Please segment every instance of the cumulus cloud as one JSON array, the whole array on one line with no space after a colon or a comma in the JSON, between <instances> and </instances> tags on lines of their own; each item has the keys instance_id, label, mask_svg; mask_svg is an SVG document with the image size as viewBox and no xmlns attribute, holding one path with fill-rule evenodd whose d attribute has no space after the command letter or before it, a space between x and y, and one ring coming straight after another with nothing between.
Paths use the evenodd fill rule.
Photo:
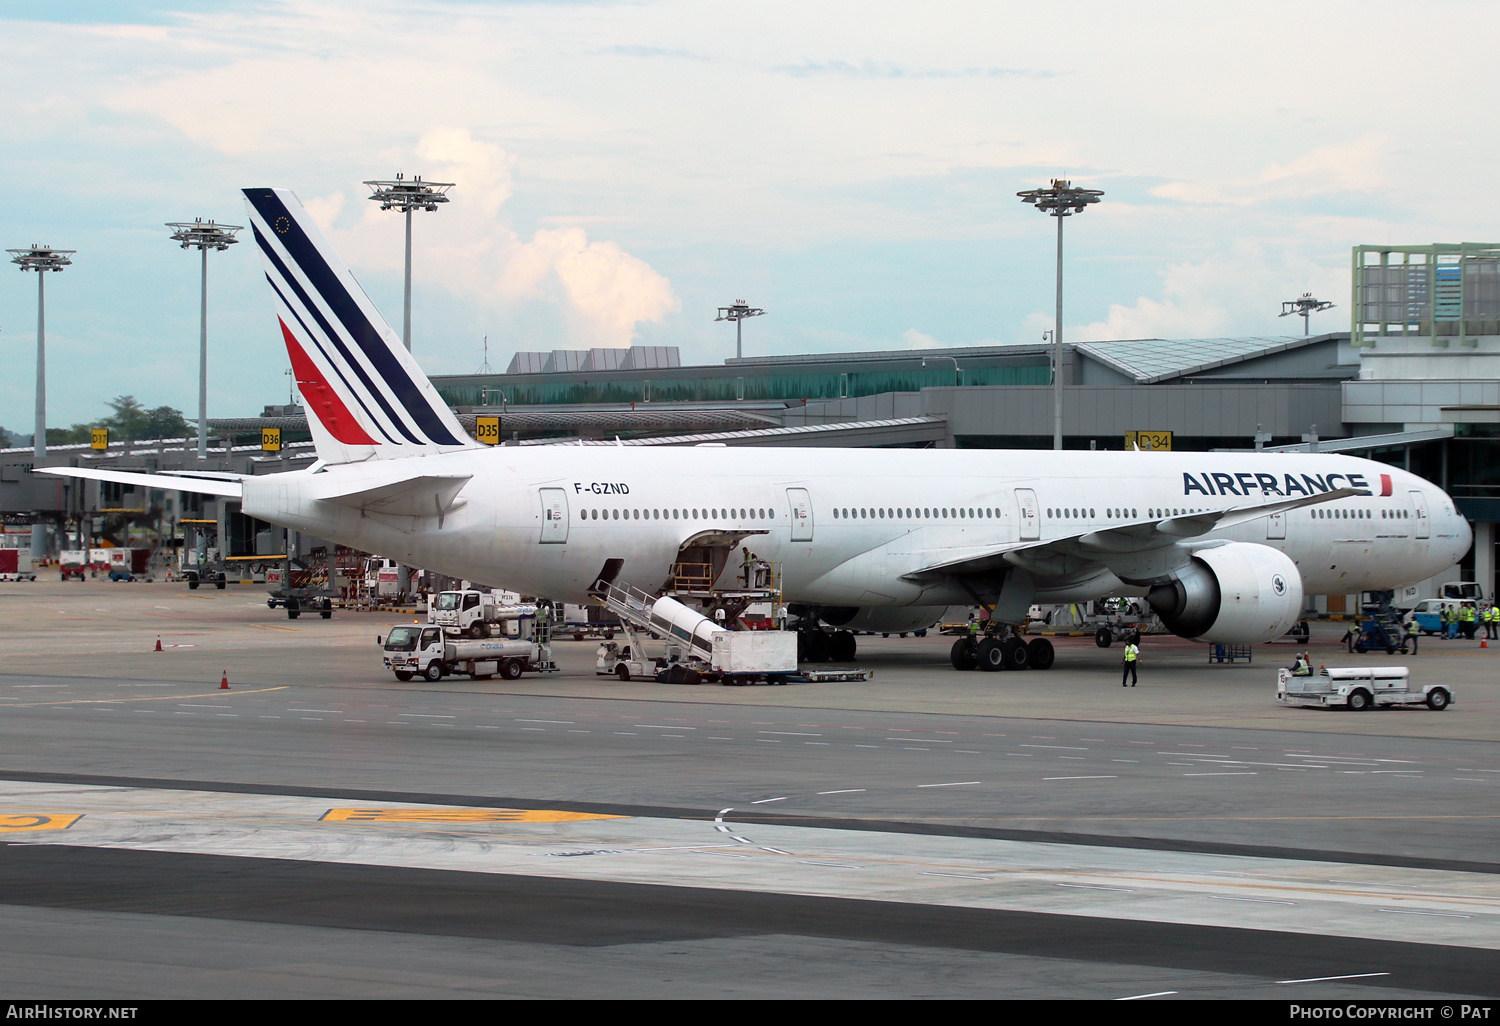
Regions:
<instances>
[{"instance_id":1,"label":"cumulus cloud","mask_svg":"<svg viewBox=\"0 0 1500 1026\"><path fill-rule=\"evenodd\" d=\"M426 252L416 264L421 275L491 309L535 301L560 306L572 336L558 345L628 347L642 322L658 322L681 306L667 278L611 241L591 240L582 225L539 229L526 241L502 217L503 207L514 193L514 157L501 146L475 137L467 128L438 128L424 134L412 151L429 181L456 183L438 218L420 225L419 237ZM402 230L397 216L366 203L357 224L331 232L336 248L385 271L400 268L401 248L387 238ZM343 206L344 193L308 201L306 205L320 223L332 223Z\"/></svg>"},{"instance_id":2,"label":"cumulus cloud","mask_svg":"<svg viewBox=\"0 0 1500 1026\"><path fill-rule=\"evenodd\" d=\"M1273 200L1284 200L1353 192L1367 194L1383 188L1386 184L1381 169L1387 164L1384 140L1375 136L1367 136L1351 142L1321 146L1284 163L1270 163L1256 175L1224 182L1173 181L1154 187L1150 192L1158 197L1187 203L1248 206Z\"/></svg>"}]
</instances>

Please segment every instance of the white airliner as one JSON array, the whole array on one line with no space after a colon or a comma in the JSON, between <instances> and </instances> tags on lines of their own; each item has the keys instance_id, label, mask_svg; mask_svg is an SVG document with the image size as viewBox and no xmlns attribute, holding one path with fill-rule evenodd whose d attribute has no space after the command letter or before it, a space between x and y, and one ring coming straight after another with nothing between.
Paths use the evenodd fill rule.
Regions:
<instances>
[{"instance_id":1,"label":"white airliner","mask_svg":"<svg viewBox=\"0 0 1500 1026\"><path fill-rule=\"evenodd\" d=\"M783 567L783 593L803 626L893 632L926 628L953 604L990 606L995 623L1018 623L1033 602L1079 601L1114 594L1144 594L1169 628L1185 638L1236 644L1261 642L1284 634L1299 616L1304 595L1391 589L1434 576L1454 564L1470 547L1471 531L1447 494L1427 481L1384 464L1331 454L1270 454L583 446L488 447L471 439L290 191L246 189L250 217L319 458L308 470L262 476L179 476L53 467L40 472L233 497L256 518L436 571L557 600L580 601L603 574L651 591L663 587L677 561L710 562L728 578L737 572L741 547ZM1010 640L1011 665L1024 665L1026 645ZM1033 662L1050 664L1052 651L1032 643Z\"/></svg>"}]
</instances>

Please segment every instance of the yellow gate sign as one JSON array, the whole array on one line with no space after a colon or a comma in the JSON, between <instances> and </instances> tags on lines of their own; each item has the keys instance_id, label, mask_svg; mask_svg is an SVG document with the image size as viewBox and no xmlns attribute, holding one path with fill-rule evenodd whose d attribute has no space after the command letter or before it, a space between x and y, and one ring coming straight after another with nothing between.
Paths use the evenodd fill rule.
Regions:
<instances>
[{"instance_id":1,"label":"yellow gate sign","mask_svg":"<svg viewBox=\"0 0 1500 1026\"><path fill-rule=\"evenodd\" d=\"M91 429L91 448L95 450L107 450L109 442L109 433L108 429Z\"/></svg>"},{"instance_id":2,"label":"yellow gate sign","mask_svg":"<svg viewBox=\"0 0 1500 1026\"><path fill-rule=\"evenodd\" d=\"M1153 451L1172 451L1172 431L1125 431L1124 440L1126 450Z\"/></svg>"},{"instance_id":3,"label":"yellow gate sign","mask_svg":"<svg viewBox=\"0 0 1500 1026\"><path fill-rule=\"evenodd\" d=\"M261 433L262 435L261 444L263 451L272 452L278 452L282 449L281 434L281 429L277 428L263 428Z\"/></svg>"},{"instance_id":4,"label":"yellow gate sign","mask_svg":"<svg viewBox=\"0 0 1500 1026\"><path fill-rule=\"evenodd\" d=\"M500 418L496 416L481 416L476 418L476 439L484 444L497 445L500 441Z\"/></svg>"}]
</instances>

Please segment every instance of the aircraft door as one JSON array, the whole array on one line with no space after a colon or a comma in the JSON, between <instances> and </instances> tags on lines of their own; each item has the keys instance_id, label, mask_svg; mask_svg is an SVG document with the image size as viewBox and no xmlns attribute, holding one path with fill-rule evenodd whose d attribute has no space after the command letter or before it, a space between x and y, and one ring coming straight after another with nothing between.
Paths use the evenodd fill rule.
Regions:
<instances>
[{"instance_id":1,"label":"aircraft door","mask_svg":"<svg viewBox=\"0 0 1500 1026\"><path fill-rule=\"evenodd\" d=\"M1015 494L1019 509L1019 519L1020 529L1019 540L1039 540L1040 522L1038 505L1034 490L1017 488Z\"/></svg>"},{"instance_id":2,"label":"aircraft door","mask_svg":"<svg viewBox=\"0 0 1500 1026\"><path fill-rule=\"evenodd\" d=\"M1266 518L1267 524L1267 540L1273 540L1286 539L1286 526L1285 511L1271 514Z\"/></svg>"},{"instance_id":3,"label":"aircraft door","mask_svg":"<svg viewBox=\"0 0 1500 1026\"><path fill-rule=\"evenodd\" d=\"M791 524L790 540L794 542L809 542L813 540L813 513L808 490L803 488L787 488L787 494L790 508Z\"/></svg>"},{"instance_id":4,"label":"aircraft door","mask_svg":"<svg viewBox=\"0 0 1500 1026\"><path fill-rule=\"evenodd\" d=\"M1430 535L1430 522L1425 495L1420 491L1412 489L1409 493L1414 507L1416 520L1414 537L1418 539L1428 539Z\"/></svg>"},{"instance_id":5,"label":"aircraft door","mask_svg":"<svg viewBox=\"0 0 1500 1026\"><path fill-rule=\"evenodd\" d=\"M568 537L569 525L569 513L565 490L558 488L541 488L540 495L542 510L542 527L539 541L543 544L552 543L565 543Z\"/></svg>"}]
</instances>

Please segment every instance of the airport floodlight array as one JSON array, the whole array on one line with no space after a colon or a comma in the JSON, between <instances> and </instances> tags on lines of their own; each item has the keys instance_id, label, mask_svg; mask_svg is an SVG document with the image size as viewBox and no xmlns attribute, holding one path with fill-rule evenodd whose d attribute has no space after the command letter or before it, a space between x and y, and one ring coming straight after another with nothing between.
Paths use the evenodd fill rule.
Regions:
<instances>
[{"instance_id":1,"label":"airport floodlight array","mask_svg":"<svg viewBox=\"0 0 1500 1026\"><path fill-rule=\"evenodd\" d=\"M750 317L764 315L766 311L760 308L752 308L742 299L737 299L731 306L719 308L715 322L726 321L734 322L736 326L736 359L741 358L742 354L741 321Z\"/></svg>"},{"instance_id":2,"label":"airport floodlight array","mask_svg":"<svg viewBox=\"0 0 1500 1026\"><path fill-rule=\"evenodd\" d=\"M76 250L56 250L47 245L34 244L26 249L9 249L13 263L18 265L22 271L36 271L38 275L37 340L34 453L38 460L46 456L45 318L45 275L48 271L59 272L72 263L71 257Z\"/></svg>"},{"instance_id":3,"label":"airport floodlight array","mask_svg":"<svg viewBox=\"0 0 1500 1026\"><path fill-rule=\"evenodd\" d=\"M1084 210L1087 206L1098 202L1104 193L1100 190L1074 188L1069 181L1054 179L1049 187L1019 192L1018 196L1024 202L1057 219L1056 304L1053 345L1054 432L1053 449L1062 450L1062 335L1061 328L1063 312L1063 219Z\"/></svg>"},{"instance_id":4,"label":"airport floodlight array","mask_svg":"<svg viewBox=\"0 0 1500 1026\"><path fill-rule=\"evenodd\" d=\"M1333 308L1335 304L1328 301L1321 301L1315 298L1309 293L1305 293L1296 300L1282 302L1282 311L1278 316L1301 315L1304 319L1304 334L1306 338L1310 333L1310 314L1317 312L1322 312Z\"/></svg>"},{"instance_id":5,"label":"airport floodlight array","mask_svg":"<svg viewBox=\"0 0 1500 1026\"><path fill-rule=\"evenodd\" d=\"M380 210L399 210L405 215L405 262L403 324L402 340L407 352L411 350L412 212L419 209L434 213L440 204L450 202L446 192L456 184L423 181L420 174L408 180L399 172L394 180L372 180L362 183L373 190L368 199L380 203Z\"/></svg>"},{"instance_id":6,"label":"airport floodlight array","mask_svg":"<svg viewBox=\"0 0 1500 1026\"><path fill-rule=\"evenodd\" d=\"M197 217L193 222L178 222L165 224L173 231L170 237L184 249L198 248L201 258L199 401L197 428L197 447L199 460L207 459L207 265L207 255L210 250L222 252L239 241L235 235L243 226L221 225L211 219L207 221Z\"/></svg>"}]
</instances>

